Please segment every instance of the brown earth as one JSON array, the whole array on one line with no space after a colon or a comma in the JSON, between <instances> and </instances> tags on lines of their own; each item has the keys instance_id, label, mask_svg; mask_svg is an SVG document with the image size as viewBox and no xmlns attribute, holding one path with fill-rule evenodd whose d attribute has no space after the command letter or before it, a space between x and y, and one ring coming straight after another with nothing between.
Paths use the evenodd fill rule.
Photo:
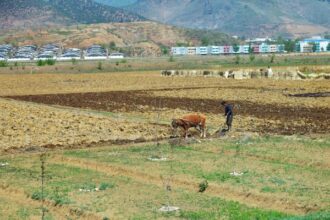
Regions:
<instances>
[{"instance_id":1,"label":"brown earth","mask_svg":"<svg viewBox=\"0 0 330 220\"><path fill-rule=\"evenodd\" d=\"M180 109L190 111L216 114L220 114L222 111L219 106L220 100L210 99L204 99L180 97L158 97L152 96L146 91L125 91L115 92L85 93L46 95L20 96L12 96L9 98L19 100L54 105L68 106L78 108L84 108L96 110L100 110L110 112L142 112L151 111L158 108L175 109ZM296 134L319 133L323 134L330 133L330 108L322 107L289 106L284 105L260 103L244 100L236 101L228 100L235 105L235 114L242 116L251 116L259 119L279 121L283 124L282 127L270 126L266 123L256 128L257 130L252 129L252 131L264 133L287 134ZM295 123L303 120L304 124Z\"/></svg>"}]
</instances>

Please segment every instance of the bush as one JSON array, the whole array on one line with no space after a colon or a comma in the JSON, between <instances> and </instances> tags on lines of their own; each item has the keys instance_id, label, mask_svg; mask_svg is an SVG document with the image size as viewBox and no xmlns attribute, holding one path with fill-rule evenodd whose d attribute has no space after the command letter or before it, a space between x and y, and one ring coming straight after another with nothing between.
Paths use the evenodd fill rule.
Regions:
<instances>
[{"instance_id":1,"label":"bush","mask_svg":"<svg viewBox=\"0 0 330 220\"><path fill-rule=\"evenodd\" d=\"M72 57L71 62L73 65L77 64L77 60L73 58Z\"/></svg>"},{"instance_id":2,"label":"bush","mask_svg":"<svg viewBox=\"0 0 330 220\"><path fill-rule=\"evenodd\" d=\"M102 64L102 62L98 62L97 70L98 68L98 70L102 70L103 69Z\"/></svg>"},{"instance_id":3,"label":"bush","mask_svg":"<svg viewBox=\"0 0 330 220\"><path fill-rule=\"evenodd\" d=\"M208 182L209 181L205 180L199 184L199 192L201 192L201 193L205 191L208 187Z\"/></svg>"},{"instance_id":4,"label":"bush","mask_svg":"<svg viewBox=\"0 0 330 220\"><path fill-rule=\"evenodd\" d=\"M33 200L38 200L39 201L46 197L46 195L45 191L42 199L42 192L41 191L37 191L33 193L31 197Z\"/></svg>"},{"instance_id":5,"label":"bush","mask_svg":"<svg viewBox=\"0 0 330 220\"><path fill-rule=\"evenodd\" d=\"M168 61L170 62L174 62L175 61L173 56L170 56L169 60Z\"/></svg>"},{"instance_id":6,"label":"bush","mask_svg":"<svg viewBox=\"0 0 330 220\"><path fill-rule=\"evenodd\" d=\"M56 61L53 59L47 59L46 62L47 65L54 65Z\"/></svg>"},{"instance_id":7,"label":"bush","mask_svg":"<svg viewBox=\"0 0 330 220\"><path fill-rule=\"evenodd\" d=\"M99 189L100 190L102 191L108 189L109 188L113 188L114 186L114 184L108 183L101 183Z\"/></svg>"},{"instance_id":8,"label":"bush","mask_svg":"<svg viewBox=\"0 0 330 220\"><path fill-rule=\"evenodd\" d=\"M60 205L69 204L70 202L70 201L66 193L60 193L58 189L59 188L55 188L53 195L49 196L51 197L49 198L55 202L55 205Z\"/></svg>"},{"instance_id":9,"label":"bush","mask_svg":"<svg viewBox=\"0 0 330 220\"><path fill-rule=\"evenodd\" d=\"M45 66L46 64L46 62L42 60L38 60L37 62L37 66Z\"/></svg>"},{"instance_id":10,"label":"bush","mask_svg":"<svg viewBox=\"0 0 330 220\"><path fill-rule=\"evenodd\" d=\"M4 61L0 61L0 67L7 67L8 66L8 62Z\"/></svg>"}]
</instances>

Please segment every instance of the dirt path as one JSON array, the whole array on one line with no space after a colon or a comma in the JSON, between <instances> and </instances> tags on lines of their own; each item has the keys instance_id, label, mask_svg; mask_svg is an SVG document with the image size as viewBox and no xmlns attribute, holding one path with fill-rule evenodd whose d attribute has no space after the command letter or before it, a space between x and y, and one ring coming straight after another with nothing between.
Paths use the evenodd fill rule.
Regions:
<instances>
[{"instance_id":1,"label":"dirt path","mask_svg":"<svg viewBox=\"0 0 330 220\"><path fill-rule=\"evenodd\" d=\"M80 210L66 206L56 206L51 202L46 200L44 204L50 214L57 219L80 219L84 220L97 219L102 219L102 217L95 214L89 213L83 213ZM17 189L4 185L0 185L0 198L6 198L6 199L15 203L22 206L31 207L31 206L36 208L41 206L42 205L41 201L37 201L30 198L26 194L23 190Z\"/></svg>"},{"instance_id":2,"label":"dirt path","mask_svg":"<svg viewBox=\"0 0 330 220\"><path fill-rule=\"evenodd\" d=\"M251 207L258 207L269 210L274 210L286 213L295 214L304 214L315 209L312 207L307 207L288 200L284 198L280 198L275 195L268 195L257 192L245 192L226 186L222 186L211 183L205 194L243 203ZM108 175L123 176L129 177L141 182L153 184L162 187L164 186L161 177L137 171L130 168L122 167L85 160L85 159L53 157L49 162L54 163L64 163L73 166L80 167L104 173ZM199 183L180 179L173 179L172 181L174 186L185 189L190 191L197 192Z\"/></svg>"},{"instance_id":3,"label":"dirt path","mask_svg":"<svg viewBox=\"0 0 330 220\"><path fill-rule=\"evenodd\" d=\"M211 99L195 99L179 97L156 97L149 94L148 91L116 91L112 92L92 93L59 94L55 95L12 96L8 98L25 101L54 105L67 106L87 109L100 110L110 112L116 111L121 112L142 112L151 111L160 107L171 109L180 109L195 112L200 112L216 114L220 114L219 100ZM265 123L252 129L251 131L265 133L271 133L288 135L297 134L319 133L321 134L330 133L330 108L322 108L310 107L268 104L251 102L252 101L235 101L235 114L243 116L247 116L265 120ZM280 125L276 126L267 124L267 120L280 121Z\"/></svg>"}]
</instances>

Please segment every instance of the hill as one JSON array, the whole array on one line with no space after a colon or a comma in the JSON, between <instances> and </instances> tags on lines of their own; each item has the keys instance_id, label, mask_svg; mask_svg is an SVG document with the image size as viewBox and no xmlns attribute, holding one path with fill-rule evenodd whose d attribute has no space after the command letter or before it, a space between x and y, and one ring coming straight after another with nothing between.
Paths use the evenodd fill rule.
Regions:
<instances>
[{"instance_id":1,"label":"hill","mask_svg":"<svg viewBox=\"0 0 330 220\"><path fill-rule=\"evenodd\" d=\"M1 33L0 43L10 43L16 45L22 45L31 44L42 45L48 43L58 43L65 47L74 47L85 48L93 44L100 44L110 48L115 51L121 51L128 55L156 56L168 53L168 47L179 45L191 45L214 44L231 44L236 42L236 40L225 34L213 31L206 32L180 28L148 21L142 22L116 23L108 23L85 25L87 24L58 27L52 27L35 30L24 30L20 31L14 30Z\"/></svg>"},{"instance_id":2,"label":"hill","mask_svg":"<svg viewBox=\"0 0 330 220\"><path fill-rule=\"evenodd\" d=\"M300 37L324 33L330 30L330 7L329 0L291 0L289 1L281 0L218 0L136 0L136 2L124 7L147 18L169 24L192 28L209 29L215 29L241 36L289 36ZM110 5L115 1L109 0L101 0Z\"/></svg>"},{"instance_id":3,"label":"hill","mask_svg":"<svg viewBox=\"0 0 330 220\"><path fill-rule=\"evenodd\" d=\"M143 17L127 11L109 6L102 5L93 1L79 0L2 0L0 2L0 30L9 29L34 28L57 25L59 26L85 23L86 24L114 22L129 22L146 20Z\"/></svg>"}]
</instances>

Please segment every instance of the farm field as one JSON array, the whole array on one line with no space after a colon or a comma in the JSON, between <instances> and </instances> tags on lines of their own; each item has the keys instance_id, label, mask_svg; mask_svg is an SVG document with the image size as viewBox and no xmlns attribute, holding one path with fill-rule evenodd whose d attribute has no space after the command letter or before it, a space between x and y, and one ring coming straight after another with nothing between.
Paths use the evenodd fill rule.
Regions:
<instances>
[{"instance_id":1,"label":"farm field","mask_svg":"<svg viewBox=\"0 0 330 220\"><path fill-rule=\"evenodd\" d=\"M259 79L239 80L204 77L162 77L159 71L141 72L98 73L90 74L0 74L0 164L0 215L10 219L39 219L41 214L40 153L46 153L45 196L46 219L330 219L330 201L330 100L330 83L326 80L291 81ZM192 137L185 141L171 138L170 120L191 112L204 113L207 117L208 134L206 139L198 140L196 131L191 130ZM232 131L221 137L216 132L224 126L223 109L218 105L224 99L234 104L235 117ZM178 206L181 210L171 213L163 213L158 210L164 205ZM207 179L208 186L203 193L199 193L199 184Z\"/></svg>"}]
</instances>

